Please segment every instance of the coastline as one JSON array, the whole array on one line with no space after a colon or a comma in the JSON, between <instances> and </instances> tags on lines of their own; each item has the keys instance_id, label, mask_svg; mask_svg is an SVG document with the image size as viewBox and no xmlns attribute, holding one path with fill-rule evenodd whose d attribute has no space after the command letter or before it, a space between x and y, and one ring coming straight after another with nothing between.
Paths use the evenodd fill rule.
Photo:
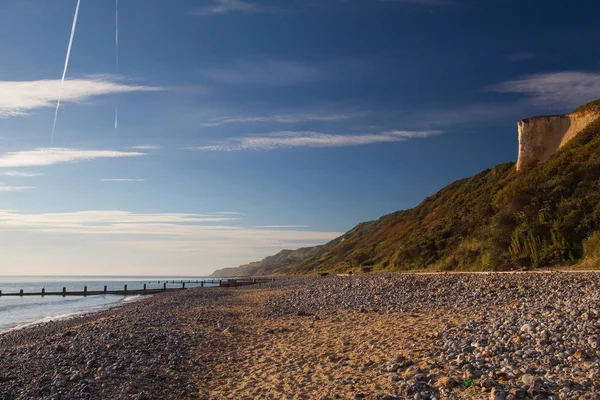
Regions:
<instances>
[{"instance_id":1,"label":"coastline","mask_svg":"<svg viewBox=\"0 0 600 400\"><path fill-rule=\"evenodd\" d=\"M82 317L0 335L0 356L4 362L0 373L0 399L56 398L119 399L226 399L230 398L367 399L443 398L464 399L574 398L596 399L600 384L600 360L599 349L600 281L599 274L558 272L545 274L459 274L413 275L398 274L316 278L312 277L288 278L242 288L203 288L163 294Z\"/></svg>"},{"instance_id":2,"label":"coastline","mask_svg":"<svg viewBox=\"0 0 600 400\"><path fill-rule=\"evenodd\" d=\"M86 316L104 311L112 308L119 307L151 297L153 295L132 295L123 297L113 302L95 306L91 308L63 314L50 315L34 321L28 322L23 322L13 327L5 329L0 329L0 336L9 332L25 329L30 329L47 324L65 320L81 318Z\"/></svg>"}]
</instances>

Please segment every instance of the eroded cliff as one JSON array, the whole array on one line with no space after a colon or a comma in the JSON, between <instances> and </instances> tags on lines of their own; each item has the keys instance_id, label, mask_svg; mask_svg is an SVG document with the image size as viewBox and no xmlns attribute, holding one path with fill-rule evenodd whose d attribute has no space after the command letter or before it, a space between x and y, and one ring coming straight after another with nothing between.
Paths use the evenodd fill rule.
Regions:
<instances>
[{"instance_id":1,"label":"eroded cliff","mask_svg":"<svg viewBox=\"0 0 600 400\"><path fill-rule=\"evenodd\" d=\"M600 103L597 101L581 107L569 114L561 115L535 117L524 119L518 122L518 133L519 147L518 160L516 166L517 170L521 170L528 165L537 160L542 162L547 160L559 149L571 140L592 122L600 117Z\"/></svg>"}]
</instances>

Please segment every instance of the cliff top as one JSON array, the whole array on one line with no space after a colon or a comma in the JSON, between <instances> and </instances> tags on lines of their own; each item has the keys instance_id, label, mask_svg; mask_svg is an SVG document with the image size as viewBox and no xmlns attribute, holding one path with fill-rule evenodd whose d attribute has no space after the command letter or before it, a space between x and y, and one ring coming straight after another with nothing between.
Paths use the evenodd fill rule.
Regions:
<instances>
[{"instance_id":1,"label":"cliff top","mask_svg":"<svg viewBox=\"0 0 600 400\"><path fill-rule=\"evenodd\" d=\"M593 101L585 104L572 111L571 113L565 114L543 115L532 117L524 118L518 122L528 122L535 119L544 118L558 118L565 117L571 114L582 114L588 112L596 112L600 113L600 99Z\"/></svg>"},{"instance_id":2,"label":"cliff top","mask_svg":"<svg viewBox=\"0 0 600 400\"><path fill-rule=\"evenodd\" d=\"M572 112L574 113L597 112L600 112L600 99L593 101L585 104L579 107L575 110Z\"/></svg>"}]
</instances>

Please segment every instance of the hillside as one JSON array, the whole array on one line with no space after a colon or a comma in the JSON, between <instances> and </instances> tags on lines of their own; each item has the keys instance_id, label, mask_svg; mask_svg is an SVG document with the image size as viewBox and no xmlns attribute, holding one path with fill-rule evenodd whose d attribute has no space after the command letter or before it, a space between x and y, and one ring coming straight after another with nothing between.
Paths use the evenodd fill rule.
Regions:
<instances>
[{"instance_id":1,"label":"hillside","mask_svg":"<svg viewBox=\"0 0 600 400\"><path fill-rule=\"evenodd\" d=\"M326 244L298 254L303 258L274 256L259 262L240 267L244 274L269 273L298 274L322 271L337 272L356 271L360 264L372 265L375 270L395 271L428 268L443 270L493 270L564 265L599 256L600 242L600 131L600 119L595 119L563 145L545 161L533 160L517 172L514 163L501 164L472 177L454 182L412 209L393 213L374 221L359 224L342 236ZM595 101L578 110L595 108L599 103Z\"/></svg>"},{"instance_id":2,"label":"hillside","mask_svg":"<svg viewBox=\"0 0 600 400\"><path fill-rule=\"evenodd\" d=\"M248 276L269 275L277 272L278 269L300 261L306 258L318 253L323 246L317 246L313 247L308 247L295 250L283 250L275 255L267 257L261 261L253 262L238 267L218 269L210 276Z\"/></svg>"}]
</instances>

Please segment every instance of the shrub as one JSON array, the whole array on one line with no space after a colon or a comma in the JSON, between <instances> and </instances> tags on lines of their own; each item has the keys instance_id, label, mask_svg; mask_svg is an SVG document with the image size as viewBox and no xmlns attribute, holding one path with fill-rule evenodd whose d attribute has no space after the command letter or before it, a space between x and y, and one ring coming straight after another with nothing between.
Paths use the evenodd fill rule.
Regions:
<instances>
[{"instance_id":1,"label":"shrub","mask_svg":"<svg viewBox=\"0 0 600 400\"><path fill-rule=\"evenodd\" d=\"M590 262L596 266L600 267L600 231L596 231L591 234L584 240L583 244L583 248L585 259Z\"/></svg>"}]
</instances>

